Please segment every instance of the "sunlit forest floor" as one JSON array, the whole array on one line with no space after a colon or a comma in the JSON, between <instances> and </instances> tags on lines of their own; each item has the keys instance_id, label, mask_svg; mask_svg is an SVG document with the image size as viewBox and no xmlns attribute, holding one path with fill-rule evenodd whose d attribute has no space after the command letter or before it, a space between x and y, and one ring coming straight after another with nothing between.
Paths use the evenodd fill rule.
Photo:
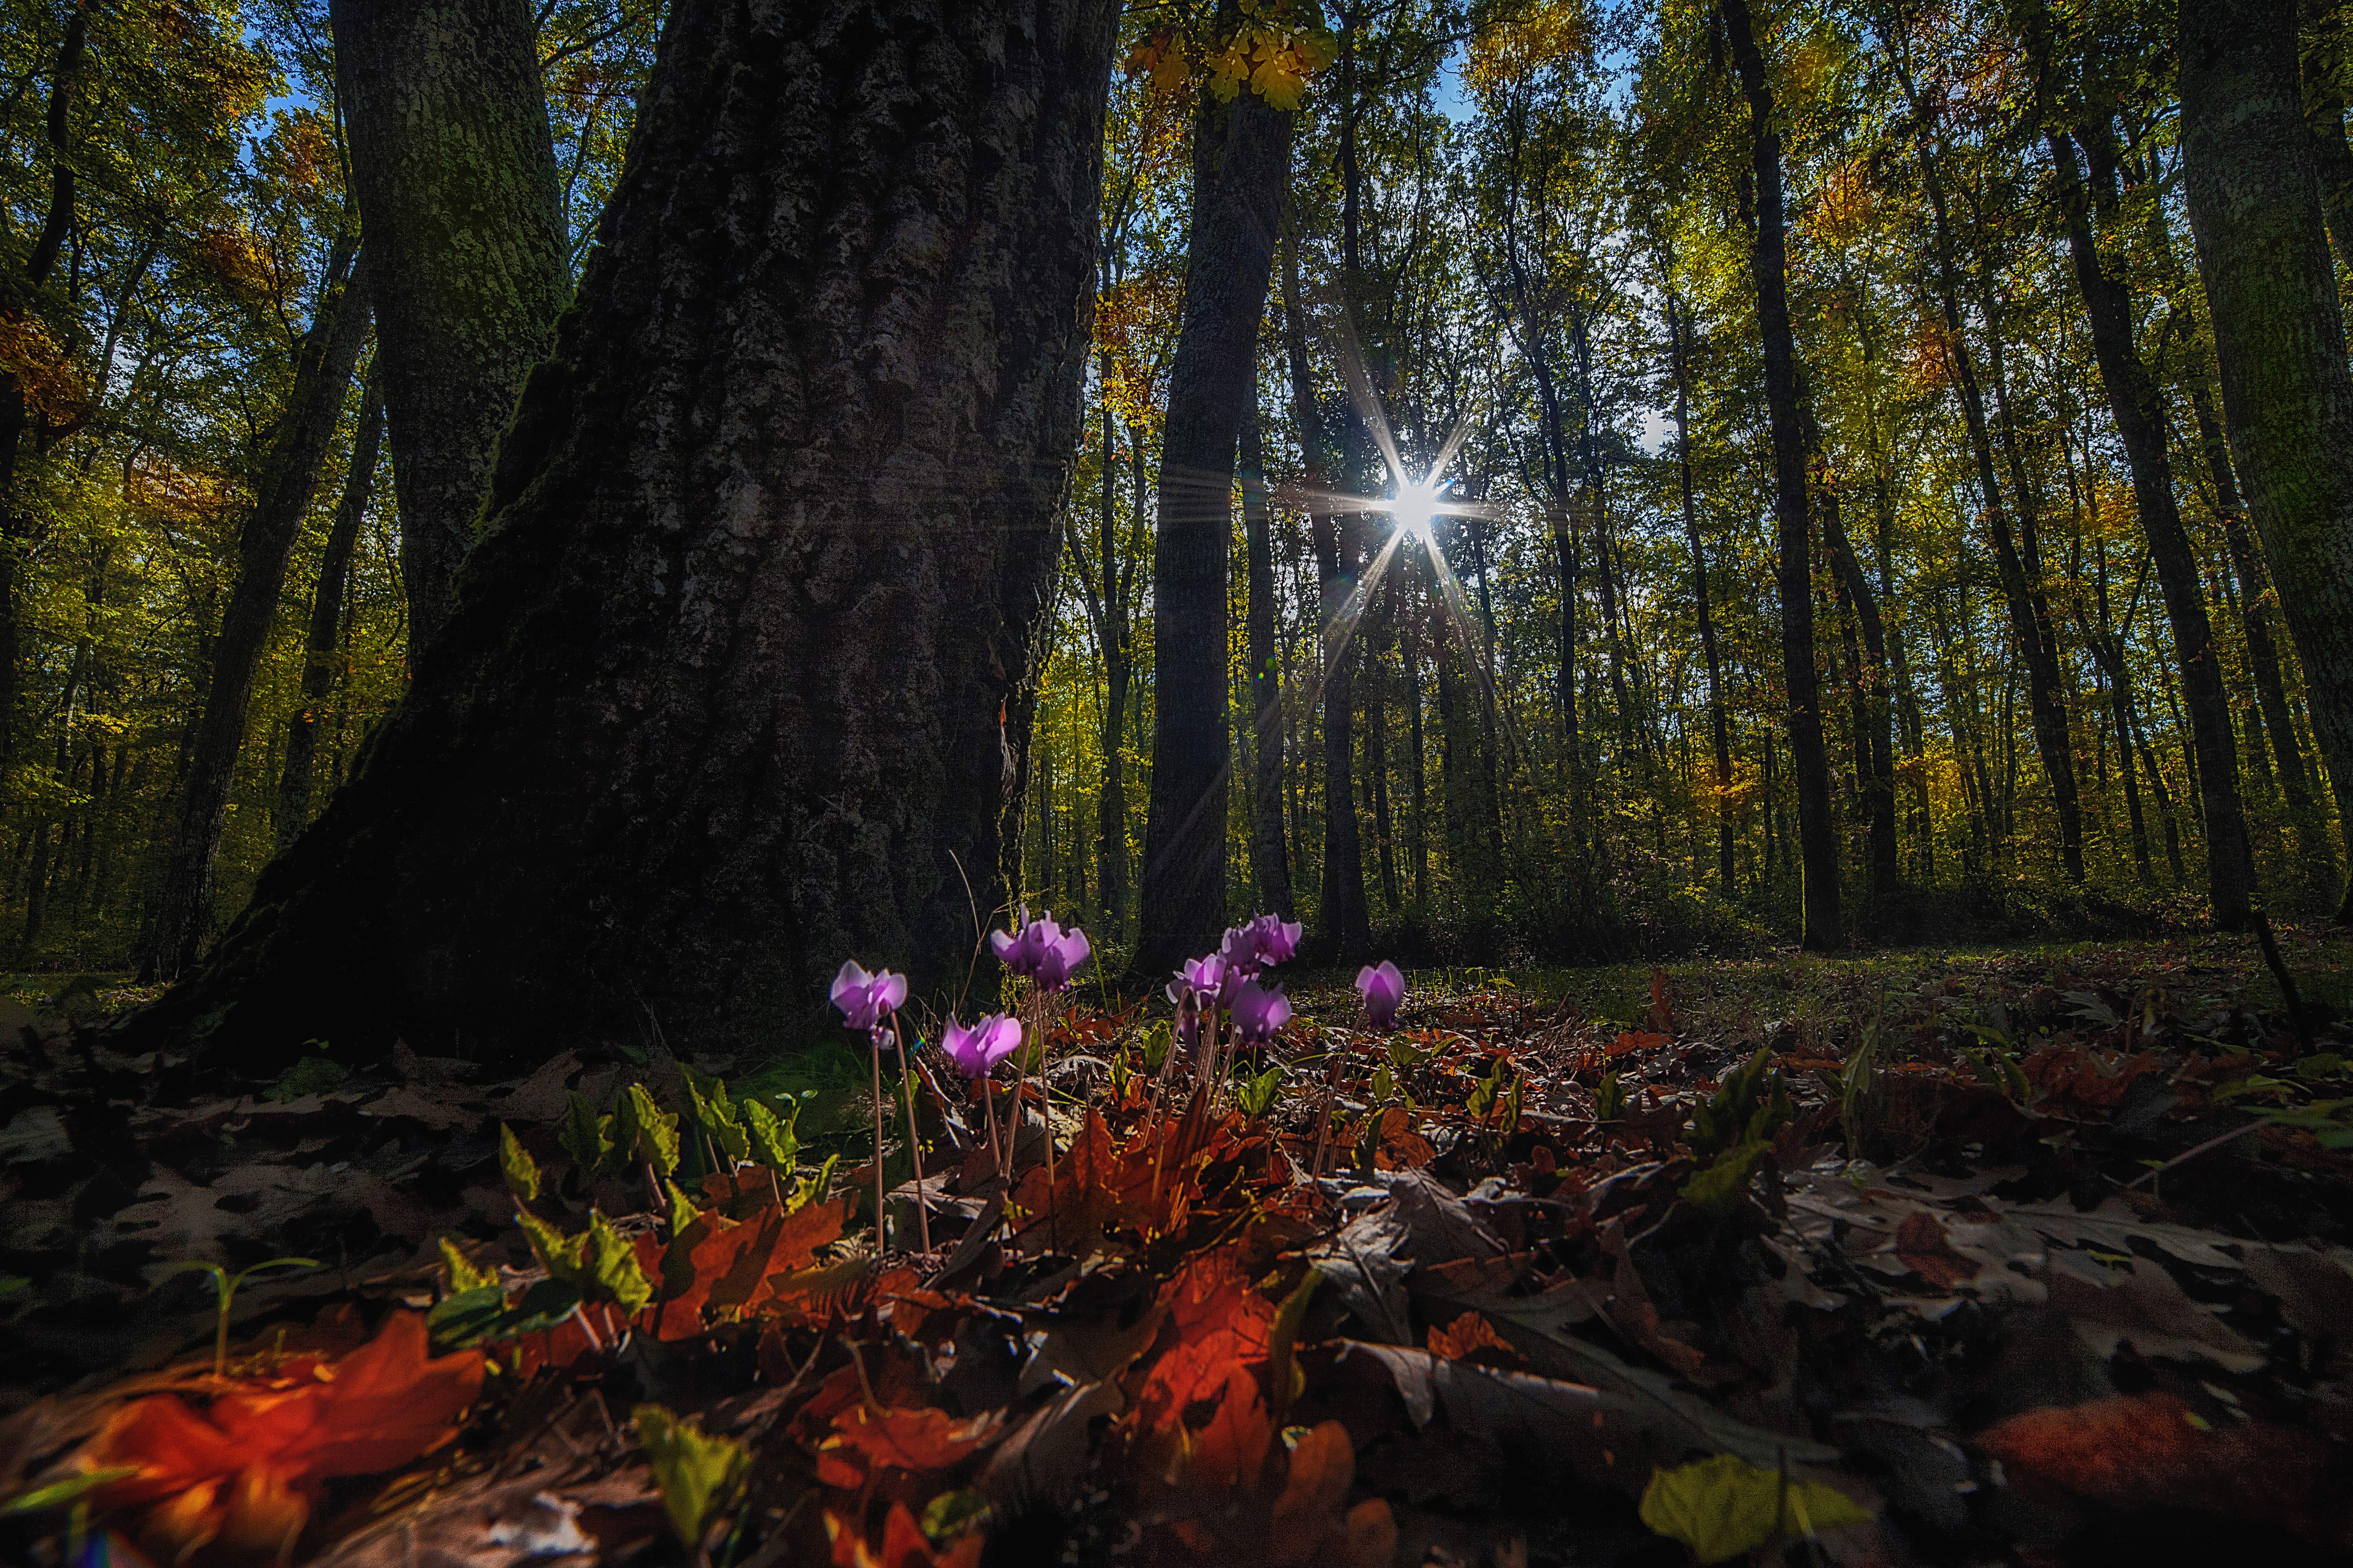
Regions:
<instances>
[{"instance_id":1,"label":"sunlit forest floor","mask_svg":"<svg viewBox=\"0 0 2353 1568\"><path fill-rule=\"evenodd\" d=\"M1395 1030L1371 1032L1345 974L1293 976L1293 1021L1208 1086L1169 1035L1167 1006L1077 993L1050 1016L1047 1058L1000 1068L997 1110L1014 1148L1008 1192L983 1114L912 1028L930 1210L919 1226L895 1058L884 1057L889 1247L874 1246L874 1068L846 1047L731 1063L572 1049L512 1082L404 1051L385 1073L320 1058L243 1092L181 1092L170 1060L123 1058L85 1026L126 998L103 977L26 979L0 1067L0 1311L6 1314L0 1560L383 1563L1541 1563L2343 1561L2353 1535L2353 940L2284 928L2277 976L2250 936L1812 957L1780 950L1663 966L1415 971ZM295 1258L235 1290L174 1262Z\"/></svg>"}]
</instances>

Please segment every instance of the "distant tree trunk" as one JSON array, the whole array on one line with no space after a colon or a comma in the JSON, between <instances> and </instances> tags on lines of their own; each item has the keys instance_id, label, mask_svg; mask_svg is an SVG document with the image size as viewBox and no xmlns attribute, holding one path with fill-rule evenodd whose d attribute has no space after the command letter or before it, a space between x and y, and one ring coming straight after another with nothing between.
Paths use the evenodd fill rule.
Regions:
<instances>
[{"instance_id":1,"label":"distant tree trunk","mask_svg":"<svg viewBox=\"0 0 2353 1568\"><path fill-rule=\"evenodd\" d=\"M2221 524L2236 582L2249 667L2261 722L2269 732L2276 775L2295 839L2295 859L2308 886L2336 895L2337 862L2325 816L2315 795L2287 696L2276 632L2279 613L2277 600L2258 563L2222 426L2201 374L2189 392L2194 423L2214 489L2217 516Z\"/></svg>"},{"instance_id":2,"label":"distant tree trunk","mask_svg":"<svg viewBox=\"0 0 2353 1568\"><path fill-rule=\"evenodd\" d=\"M1801 412L1806 395L1788 311L1780 136L1774 119L1774 100L1763 58L1755 38L1746 0L1723 0L1722 10L1735 62L1750 110L1757 219L1750 266L1756 289L1774 458L1781 647L1799 821L1803 946L1820 951L1841 943L1838 855L1816 661L1811 587L1807 455Z\"/></svg>"},{"instance_id":3,"label":"distant tree trunk","mask_svg":"<svg viewBox=\"0 0 2353 1568\"><path fill-rule=\"evenodd\" d=\"M1367 607L1365 635L1361 637L1365 693L1366 729L1364 756L1377 869L1385 907L1393 916L1400 902L1395 851L1388 762L1387 653L1392 640L1394 594L1397 582L1393 563L1381 586L1378 603Z\"/></svg>"},{"instance_id":4,"label":"distant tree trunk","mask_svg":"<svg viewBox=\"0 0 2353 1568\"><path fill-rule=\"evenodd\" d=\"M1425 622L1420 615L1407 616L1402 642L1403 684L1408 713L1408 770L1410 812L1408 821L1408 843L1413 919L1427 920L1430 896L1424 715L1420 679L1420 649Z\"/></svg>"},{"instance_id":5,"label":"distant tree trunk","mask_svg":"<svg viewBox=\"0 0 2353 1568\"><path fill-rule=\"evenodd\" d=\"M297 352L294 378L259 475L254 504L238 533L238 572L212 647L209 686L185 776L156 910L140 967L142 982L173 981L193 965L215 917L215 873L232 781L248 731L251 692L281 595L290 552L306 517L357 361L367 338L370 314L353 237L345 236L328 264L310 328Z\"/></svg>"},{"instance_id":6,"label":"distant tree trunk","mask_svg":"<svg viewBox=\"0 0 2353 1568\"><path fill-rule=\"evenodd\" d=\"M279 851L289 847L309 820L317 735L317 715L333 685L351 559L372 496L385 415L379 377L372 372L365 380L344 488L322 554L305 647L305 659L296 710L289 722L274 825Z\"/></svg>"},{"instance_id":7,"label":"distant tree trunk","mask_svg":"<svg viewBox=\"0 0 2353 1568\"><path fill-rule=\"evenodd\" d=\"M264 1068L316 1036L363 1061L395 1039L480 1060L534 1059L553 1038L628 1040L657 1026L675 1048L731 1052L839 1033L823 984L845 957L892 966L937 1000L964 977L975 939L965 879L984 915L1007 896L996 869L1011 791L1008 706L1032 668L1080 424L1115 5L1109 0L862 0L771 10L680 0L641 104L628 163L554 354L532 373L491 480L490 526L467 561L453 615L352 779L262 883L206 969L128 1026L132 1036L234 1043L240 1068Z\"/></svg>"},{"instance_id":8,"label":"distant tree trunk","mask_svg":"<svg viewBox=\"0 0 2353 1568\"><path fill-rule=\"evenodd\" d=\"M1253 396L1255 348L1268 295L1281 191L1288 174L1293 119L1245 89L1224 106L1205 91L1195 131L1195 179L1187 248L1184 313L1169 381L1158 481L1154 571L1154 742L1136 970L1158 972L1214 946L1227 921L1225 865L1227 811L1229 645L1227 574L1231 543L1231 501L1238 439Z\"/></svg>"},{"instance_id":9,"label":"distant tree trunk","mask_svg":"<svg viewBox=\"0 0 2353 1568\"><path fill-rule=\"evenodd\" d=\"M1240 435L1240 472L1246 534L1247 578L1247 648L1253 713L1252 862L1261 908L1290 919L1294 904L1282 813L1282 785L1285 760L1282 673L1276 646L1276 594L1270 533L1271 520L1264 478L1261 420L1254 391Z\"/></svg>"},{"instance_id":10,"label":"distant tree trunk","mask_svg":"<svg viewBox=\"0 0 2353 1568\"><path fill-rule=\"evenodd\" d=\"M1124 748L1127 733L1126 716L1132 674L1132 649L1128 615L1129 586L1135 569L1134 552L1119 548L1113 414L1107 401L1103 412L1103 449L1102 502L1096 579L1103 600L1102 644L1105 673L1105 698L1100 740L1103 769L1097 812L1098 892L1108 932L1115 937L1123 928L1127 886L1126 826ZM1108 354L1100 363L1108 369Z\"/></svg>"},{"instance_id":11,"label":"distant tree trunk","mask_svg":"<svg viewBox=\"0 0 2353 1568\"><path fill-rule=\"evenodd\" d=\"M1664 294L1664 311L1669 331L1672 367L1675 381L1674 416L1678 439L1678 473L1683 520L1691 556L1696 624L1707 671L1718 829L1717 843L1719 887L1727 900L1736 895L1735 830L1732 804L1733 775L1729 721L1724 694L1717 637L1711 605L1707 563L1695 508L1688 393L1689 374L1684 318L1672 289Z\"/></svg>"},{"instance_id":12,"label":"distant tree trunk","mask_svg":"<svg viewBox=\"0 0 2353 1568\"><path fill-rule=\"evenodd\" d=\"M2093 228L2093 199L2108 200L2108 166L2095 167L2088 190L2073 132L2054 117L2056 85L2047 16L2038 5L2027 14L2027 38L2069 247L2112 418L2126 453L2139 521L2147 541L2173 634L2189 712L2189 736L2207 842L2209 890L2218 923L2229 930L2242 929L2249 916L2254 877L2237 780L2236 750L2197 560L2177 503L2159 389L2141 356L2134 338L2134 308L2127 284L2102 259Z\"/></svg>"},{"instance_id":13,"label":"distant tree trunk","mask_svg":"<svg viewBox=\"0 0 2353 1568\"><path fill-rule=\"evenodd\" d=\"M2309 45L2301 60L2302 103L2329 237L2347 270L2353 271L2353 145L2348 145L2347 131L2345 21L2338 0L2302 0L2301 9L2310 30Z\"/></svg>"},{"instance_id":14,"label":"distant tree trunk","mask_svg":"<svg viewBox=\"0 0 2353 1568\"><path fill-rule=\"evenodd\" d=\"M1815 506L1835 591L1847 610L1851 676L1855 771L1866 829L1871 896L1874 903L1883 904L1896 894L1898 876L1894 795L1894 770L1885 631L1876 595L1843 525L1841 499L1833 476L1817 493ZM1810 406L1803 419L1818 466L1828 474L1831 461ZM1862 647L1852 646L1858 635Z\"/></svg>"},{"instance_id":15,"label":"distant tree trunk","mask_svg":"<svg viewBox=\"0 0 2353 1568\"><path fill-rule=\"evenodd\" d=\"M0 279L0 316L16 319L30 307L30 296L47 284L75 223L77 166L69 146L75 90L86 58L89 6L78 2L71 6L52 75L45 119L45 137L49 153L50 200L43 226L35 238L20 278ZM18 375L0 366L0 774L14 761L16 715L22 684L19 569L22 555L31 540L31 525L17 500L18 473L24 437L29 432L39 437Z\"/></svg>"},{"instance_id":16,"label":"distant tree trunk","mask_svg":"<svg viewBox=\"0 0 2353 1568\"><path fill-rule=\"evenodd\" d=\"M2179 9L2183 146L2188 205L2210 306L2230 446L2304 668L2316 742L2330 773L2345 830L2353 838L2353 387L2333 265L2324 241L2320 184L2299 114L2292 16L2286 0L2236 5L2183 0ZM2353 918L2353 888L2348 888L2339 919Z\"/></svg>"},{"instance_id":17,"label":"distant tree trunk","mask_svg":"<svg viewBox=\"0 0 2353 1568\"><path fill-rule=\"evenodd\" d=\"M452 578L474 536L497 439L509 423L526 371L547 353L567 291L567 241L532 8L526 0L329 0L336 48L338 101L348 130L353 182L365 231L394 469L412 650L431 642L447 618Z\"/></svg>"}]
</instances>

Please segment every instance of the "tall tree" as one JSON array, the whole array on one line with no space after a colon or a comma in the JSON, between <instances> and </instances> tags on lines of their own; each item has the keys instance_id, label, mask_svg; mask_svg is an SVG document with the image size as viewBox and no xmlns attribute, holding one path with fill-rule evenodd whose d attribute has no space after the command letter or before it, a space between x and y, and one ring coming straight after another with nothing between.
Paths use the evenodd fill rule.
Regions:
<instances>
[{"instance_id":1,"label":"tall tree","mask_svg":"<svg viewBox=\"0 0 2353 1568\"><path fill-rule=\"evenodd\" d=\"M1276 642L1276 592L1268 499L1264 479L1261 423L1254 392L1242 426L1239 458L1246 536L1247 604L1247 653L1253 726L1251 802L1252 863L1261 908L1289 918L1293 912L1293 897L1282 810L1282 782L1285 758L1282 676Z\"/></svg>"},{"instance_id":2,"label":"tall tree","mask_svg":"<svg viewBox=\"0 0 2353 1568\"><path fill-rule=\"evenodd\" d=\"M193 964L214 921L216 869L233 776L248 731L252 693L296 539L307 516L345 395L368 334L369 312L354 237L344 236L327 265L310 327L297 353L295 376L264 458L252 505L238 531L237 579L214 640L206 702L194 735L158 899L140 970L142 982L172 981Z\"/></svg>"},{"instance_id":3,"label":"tall tree","mask_svg":"<svg viewBox=\"0 0 2353 1568\"><path fill-rule=\"evenodd\" d=\"M366 375L343 488L321 557L307 633L298 708L288 723L273 824L277 846L282 853L310 820L320 711L333 684L353 553L371 500L380 454L384 411L380 377L372 371Z\"/></svg>"},{"instance_id":4,"label":"tall tree","mask_svg":"<svg viewBox=\"0 0 2353 1568\"><path fill-rule=\"evenodd\" d=\"M414 648L429 644L447 617L456 567L472 542L497 437L507 425L526 371L546 353L567 291L565 224L529 0L332 0L339 104L348 130L352 181L367 237L371 292L375 310Z\"/></svg>"},{"instance_id":5,"label":"tall tree","mask_svg":"<svg viewBox=\"0 0 2353 1568\"><path fill-rule=\"evenodd\" d=\"M1707 566L1694 497L1685 318L1672 286L1662 292L1676 395L1672 413L1676 426L1678 493L1691 561L1695 620L1706 668L1718 837L1717 847L1719 888L1725 899L1734 897L1736 875L1731 741L1715 624L1711 604Z\"/></svg>"},{"instance_id":6,"label":"tall tree","mask_svg":"<svg viewBox=\"0 0 2353 1568\"><path fill-rule=\"evenodd\" d=\"M2094 226L2094 203L2115 206L2115 165L2104 117L2090 110L2072 124L2063 116L2049 16L2041 0L2030 0L2024 13L2026 41L2035 77L2036 103L2052 161L2069 253L2091 332L2100 379L2129 469L2137 515L2147 542L2173 635L2188 716L2195 782L2207 839L2208 885L2217 921L2226 929L2242 929L2249 916L2254 873L2237 778L2236 747L2196 554L2179 510L2160 386L2149 372L2135 337L2135 314L2128 284L2111 259L2103 256ZM2088 174L2079 153L2079 134L2092 159Z\"/></svg>"},{"instance_id":7,"label":"tall tree","mask_svg":"<svg viewBox=\"0 0 2353 1568\"><path fill-rule=\"evenodd\" d=\"M235 1046L240 1068L264 1068L319 1037L364 1058L394 1040L510 1060L568 1032L624 1039L653 1026L681 1047L767 1047L824 1009L824 979L849 955L905 970L921 991L960 981L975 941L963 873L984 910L1006 896L993 876L1014 773L1005 715L1032 664L1078 434L1115 5L1109 0L846 0L775 11L681 0L641 106L629 161L554 353L531 374L493 474L488 517L451 616L356 774L262 883L210 963L130 1027Z\"/></svg>"},{"instance_id":8,"label":"tall tree","mask_svg":"<svg viewBox=\"0 0 2353 1568\"><path fill-rule=\"evenodd\" d=\"M1798 812L1804 946L1821 950L1841 942L1838 857L1815 648L1811 581L1810 510L1804 405L1807 395L1788 310L1780 132L1775 121L1773 87L1754 32L1747 0L1724 0L1721 8L1733 61L1749 109L1755 211L1751 257L1773 455L1777 557L1775 575L1780 611L1780 640Z\"/></svg>"},{"instance_id":9,"label":"tall tree","mask_svg":"<svg viewBox=\"0 0 2353 1568\"><path fill-rule=\"evenodd\" d=\"M2341 823L2353 834L2353 389L2334 267L2327 248L2320 180L2301 120L2290 0L2240 5L2183 0L2179 10L2182 137L2188 204L2210 308L2230 447L2304 668L2316 740L2335 786ZM2353 887L2348 887L2339 918L2353 918Z\"/></svg>"},{"instance_id":10,"label":"tall tree","mask_svg":"<svg viewBox=\"0 0 2353 1568\"><path fill-rule=\"evenodd\" d=\"M1192 214L1188 231L1183 323L1171 371L1158 477L1154 573L1154 738L1136 968L1148 972L1166 969L1213 944L1227 921L1225 865L1229 754L1229 565L1236 453L1245 414L1252 402L1256 342L1268 296L1282 191L1288 174L1293 116L1245 89L1222 103L1206 83L1196 124Z\"/></svg>"}]
</instances>

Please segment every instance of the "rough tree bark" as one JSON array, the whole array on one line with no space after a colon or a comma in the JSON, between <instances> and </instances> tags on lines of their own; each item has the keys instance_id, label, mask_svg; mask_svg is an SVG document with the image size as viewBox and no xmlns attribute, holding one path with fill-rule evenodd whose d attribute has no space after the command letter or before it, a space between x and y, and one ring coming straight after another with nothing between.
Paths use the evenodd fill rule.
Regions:
<instances>
[{"instance_id":1,"label":"rough tree bark","mask_svg":"<svg viewBox=\"0 0 2353 1568\"><path fill-rule=\"evenodd\" d=\"M2026 12L2028 50L2057 186L2058 203L2111 416L2126 453L2137 515L2148 545L2172 631L2188 715L2192 767L2207 840L2208 886L2217 921L2226 930L2242 930L2249 917L2254 878L2237 778L2236 748L2197 560L2176 499L2160 390L2136 344L2134 309L2126 281L2102 258L2093 226L2094 200L2114 202L2107 167L2095 168L2087 183L2074 131L2058 119L2049 19L2039 2Z\"/></svg>"},{"instance_id":2,"label":"rough tree bark","mask_svg":"<svg viewBox=\"0 0 2353 1568\"><path fill-rule=\"evenodd\" d=\"M975 940L962 869L985 912L1005 895L991 877L1009 805L1006 705L1031 667L1079 427L1115 5L1110 0L844 0L776 11L686 0L672 8L619 188L554 353L532 372L491 479L488 528L467 561L452 616L355 774L261 885L206 968L129 1026L136 1033L235 1044L240 1066L268 1068L315 1036L362 1060L392 1042L510 1061L569 1038L629 1038L657 1026L675 1049L770 1048L823 1027L826 977L848 956L907 971L920 994L961 980Z\"/></svg>"},{"instance_id":3,"label":"rough tree bark","mask_svg":"<svg viewBox=\"0 0 2353 1568\"><path fill-rule=\"evenodd\" d=\"M358 535L372 497L385 416L380 377L372 370L365 379L344 487L322 552L314 591L297 709L289 722L273 825L280 852L290 847L310 818L318 713L332 685L350 565Z\"/></svg>"},{"instance_id":4,"label":"rough tree bark","mask_svg":"<svg viewBox=\"0 0 2353 1568\"><path fill-rule=\"evenodd\" d=\"M1135 968L1144 973L1171 969L1187 956L1213 948L1227 921L1225 863L1229 737L1227 714L1229 657L1227 576L1235 460L1244 414L1252 398L1255 348L1268 294L1282 188L1288 174L1293 118L1246 89L1226 105L1206 93L1195 129L1195 179L1187 248L1184 313L1169 381L1157 489L1157 531L1154 556L1154 744Z\"/></svg>"},{"instance_id":5,"label":"rough tree bark","mask_svg":"<svg viewBox=\"0 0 2353 1568\"><path fill-rule=\"evenodd\" d=\"M211 649L209 686L184 776L161 889L140 961L142 982L173 981L194 963L214 920L216 868L233 775L247 736L252 690L296 539L308 512L357 361L367 339L370 311L364 295L366 261L355 258L355 237L345 236L329 261L310 327L297 351L294 379L264 458L252 508L238 532L237 577Z\"/></svg>"},{"instance_id":6,"label":"rough tree bark","mask_svg":"<svg viewBox=\"0 0 2353 1568\"><path fill-rule=\"evenodd\" d=\"M1815 653L1810 544L1810 524L1807 455L1801 407L1806 395L1788 311L1780 139L1767 68L1754 35L1746 0L1725 0L1721 7L1733 58L1750 111L1756 210L1751 268L1756 289L1774 461L1781 649L1798 815L1804 947L1820 950L1841 943L1838 852Z\"/></svg>"},{"instance_id":7,"label":"rough tree bark","mask_svg":"<svg viewBox=\"0 0 2353 1568\"><path fill-rule=\"evenodd\" d=\"M447 618L453 574L474 537L497 437L507 426L526 371L547 352L566 293L566 230L529 0L331 0L340 107L348 131L353 183L366 236L398 509L412 651L431 641Z\"/></svg>"},{"instance_id":8,"label":"rough tree bark","mask_svg":"<svg viewBox=\"0 0 2353 1568\"><path fill-rule=\"evenodd\" d=\"M2188 205L2210 307L2230 447L2304 668L2316 742L2332 779L2342 826L2353 834L2353 387L2333 265L2326 244L2320 184L2299 115L2292 12L2286 0L2238 5L2184 0L2179 8L2183 151ZM2339 919L2353 917L2353 887L2348 887Z\"/></svg>"},{"instance_id":9,"label":"rough tree bark","mask_svg":"<svg viewBox=\"0 0 2353 1568\"><path fill-rule=\"evenodd\" d=\"M1260 417L1254 394L1241 429L1239 463L1245 523L1248 585L1246 633L1254 731L1252 795L1252 861L1261 908L1290 919L1294 901L1282 813L1284 737L1282 711L1282 680L1276 644L1275 586Z\"/></svg>"}]
</instances>

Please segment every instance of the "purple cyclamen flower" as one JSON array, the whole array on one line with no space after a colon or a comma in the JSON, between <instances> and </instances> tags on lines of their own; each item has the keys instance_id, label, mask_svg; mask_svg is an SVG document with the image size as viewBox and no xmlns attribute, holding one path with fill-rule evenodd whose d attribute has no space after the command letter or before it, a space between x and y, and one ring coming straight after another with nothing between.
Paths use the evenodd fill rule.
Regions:
<instances>
[{"instance_id":1,"label":"purple cyclamen flower","mask_svg":"<svg viewBox=\"0 0 2353 1568\"><path fill-rule=\"evenodd\" d=\"M881 1030L889 1017L906 1001L907 984L905 977L884 969L870 974L853 960L845 962L833 982L830 994L833 1004L844 1013L846 1026L873 1032Z\"/></svg>"},{"instance_id":2,"label":"purple cyclamen flower","mask_svg":"<svg viewBox=\"0 0 2353 1568\"><path fill-rule=\"evenodd\" d=\"M993 951L1008 970L1029 978L1044 990L1061 990L1091 954L1091 944L1084 932L1075 927L1065 932L1049 912L1031 921L1023 907L1018 932L991 931L989 940Z\"/></svg>"},{"instance_id":3,"label":"purple cyclamen flower","mask_svg":"<svg viewBox=\"0 0 2353 1568\"><path fill-rule=\"evenodd\" d=\"M1285 922L1278 915L1263 914L1227 931L1220 952L1233 973L1245 976L1290 960L1295 953L1303 928L1299 922Z\"/></svg>"},{"instance_id":4,"label":"purple cyclamen flower","mask_svg":"<svg viewBox=\"0 0 2353 1568\"><path fill-rule=\"evenodd\" d=\"M1218 1006L1229 976L1229 964L1220 955L1211 954L1201 958L1187 960L1166 989L1169 999L1182 1007L1189 1001L1198 1010L1210 1010Z\"/></svg>"},{"instance_id":5,"label":"purple cyclamen flower","mask_svg":"<svg viewBox=\"0 0 2353 1568\"><path fill-rule=\"evenodd\" d=\"M1270 1040L1293 1015L1290 1002L1279 988L1261 987L1253 981L1244 981L1233 990L1228 1001L1236 1027L1244 1038L1256 1041Z\"/></svg>"},{"instance_id":6,"label":"purple cyclamen flower","mask_svg":"<svg viewBox=\"0 0 2353 1568\"><path fill-rule=\"evenodd\" d=\"M1393 962L1384 960L1377 965L1366 965L1361 969L1355 984L1364 999L1367 1025L1376 1030L1391 1028L1406 991L1403 976Z\"/></svg>"},{"instance_id":7,"label":"purple cyclamen flower","mask_svg":"<svg viewBox=\"0 0 2353 1568\"><path fill-rule=\"evenodd\" d=\"M1022 1030L1018 1020L1001 1015L986 1016L968 1030L951 1016L946 1023L942 1048L968 1079L987 1076L997 1063L1012 1054L1021 1044Z\"/></svg>"}]
</instances>

